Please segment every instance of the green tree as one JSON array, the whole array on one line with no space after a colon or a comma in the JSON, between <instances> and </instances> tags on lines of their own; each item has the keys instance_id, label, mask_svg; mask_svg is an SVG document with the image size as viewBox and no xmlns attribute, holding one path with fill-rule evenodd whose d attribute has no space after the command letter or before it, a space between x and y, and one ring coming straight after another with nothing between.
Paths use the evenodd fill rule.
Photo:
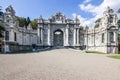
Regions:
<instances>
[{"instance_id":1,"label":"green tree","mask_svg":"<svg viewBox=\"0 0 120 80\"><path fill-rule=\"evenodd\" d=\"M98 28L99 26L99 24L95 24L94 28Z\"/></svg>"},{"instance_id":2,"label":"green tree","mask_svg":"<svg viewBox=\"0 0 120 80\"><path fill-rule=\"evenodd\" d=\"M118 13L120 13L120 7L117 12Z\"/></svg>"},{"instance_id":3,"label":"green tree","mask_svg":"<svg viewBox=\"0 0 120 80\"><path fill-rule=\"evenodd\" d=\"M120 18L117 23L119 28L120 28ZM118 13L120 14L120 7L117 12Z\"/></svg>"},{"instance_id":4,"label":"green tree","mask_svg":"<svg viewBox=\"0 0 120 80\"><path fill-rule=\"evenodd\" d=\"M80 30L83 30L84 26L80 26Z\"/></svg>"},{"instance_id":5,"label":"green tree","mask_svg":"<svg viewBox=\"0 0 120 80\"><path fill-rule=\"evenodd\" d=\"M19 27L24 27L24 25L27 29L27 27L31 22L30 18L28 16L27 18L21 17L17 17L17 18L19 22Z\"/></svg>"},{"instance_id":6,"label":"green tree","mask_svg":"<svg viewBox=\"0 0 120 80\"><path fill-rule=\"evenodd\" d=\"M28 26L31 22L30 18L28 17L27 16L26 22L26 26Z\"/></svg>"},{"instance_id":7,"label":"green tree","mask_svg":"<svg viewBox=\"0 0 120 80\"><path fill-rule=\"evenodd\" d=\"M27 28L28 25L27 20L28 19L24 18L24 26Z\"/></svg>"},{"instance_id":8,"label":"green tree","mask_svg":"<svg viewBox=\"0 0 120 80\"><path fill-rule=\"evenodd\" d=\"M94 22L96 23L94 27L94 28L98 28L101 20L101 18L99 18Z\"/></svg>"},{"instance_id":9,"label":"green tree","mask_svg":"<svg viewBox=\"0 0 120 80\"><path fill-rule=\"evenodd\" d=\"M19 22L19 27L23 27L26 26L26 19L23 17L17 17L17 18Z\"/></svg>"},{"instance_id":10,"label":"green tree","mask_svg":"<svg viewBox=\"0 0 120 80\"><path fill-rule=\"evenodd\" d=\"M117 22L118 26L118 30L120 27L120 18ZM120 39L120 32L118 32L118 43L119 43ZM120 14L120 7L117 12L118 13ZM119 45L120 47L120 44L117 45Z\"/></svg>"},{"instance_id":11,"label":"green tree","mask_svg":"<svg viewBox=\"0 0 120 80\"><path fill-rule=\"evenodd\" d=\"M118 32L118 41L120 41L120 34Z\"/></svg>"},{"instance_id":12,"label":"green tree","mask_svg":"<svg viewBox=\"0 0 120 80\"><path fill-rule=\"evenodd\" d=\"M120 27L120 18L117 22L119 29Z\"/></svg>"},{"instance_id":13,"label":"green tree","mask_svg":"<svg viewBox=\"0 0 120 80\"><path fill-rule=\"evenodd\" d=\"M96 23L100 23L101 19L102 18L98 18L95 22Z\"/></svg>"},{"instance_id":14,"label":"green tree","mask_svg":"<svg viewBox=\"0 0 120 80\"><path fill-rule=\"evenodd\" d=\"M37 19L33 19L35 20L31 21L31 23L30 23L33 29L37 29L38 28Z\"/></svg>"},{"instance_id":15,"label":"green tree","mask_svg":"<svg viewBox=\"0 0 120 80\"><path fill-rule=\"evenodd\" d=\"M5 30L5 28L3 26L3 19L2 21L3 17L3 13L1 7L0 9L0 37L3 37L3 33Z\"/></svg>"},{"instance_id":16,"label":"green tree","mask_svg":"<svg viewBox=\"0 0 120 80\"><path fill-rule=\"evenodd\" d=\"M5 30L5 29L2 24L2 21L0 19L0 37L3 37L3 33Z\"/></svg>"},{"instance_id":17,"label":"green tree","mask_svg":"<svg viewBox=\"0 0 120 80\"><path fill-rule=\"evenodd\" d=\"M3 13L1 7L0 8L0 16L4 14Z\"/></svg>"}]
</instances>

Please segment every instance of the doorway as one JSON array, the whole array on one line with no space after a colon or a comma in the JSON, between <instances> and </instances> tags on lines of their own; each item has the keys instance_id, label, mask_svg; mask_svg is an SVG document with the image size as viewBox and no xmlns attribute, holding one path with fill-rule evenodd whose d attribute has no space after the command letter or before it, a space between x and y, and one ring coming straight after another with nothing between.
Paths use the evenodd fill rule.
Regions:
<instances>
[{"instance_id":1,"label":"doorway","mask_svg":"<svg viewBox=\"0 0 120 80\"><path fill-rule=\"evenodd\" d=\"M54 46L63 46L63 31L60 30L56 30L54 33Z\"/></svg>"}]
</instances>

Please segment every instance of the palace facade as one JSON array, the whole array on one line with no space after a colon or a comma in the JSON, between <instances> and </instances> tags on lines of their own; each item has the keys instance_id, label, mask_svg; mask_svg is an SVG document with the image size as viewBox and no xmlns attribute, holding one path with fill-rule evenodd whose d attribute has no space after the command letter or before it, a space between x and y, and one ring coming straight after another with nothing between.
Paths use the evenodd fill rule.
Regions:
<instances>
[{"instance_id":1,"label":"palace facade","mask_svg":"<svg viewBox=\"0 0 120 80\"><path fill-rule=\"evenodd\" d=\"M80 27L80 22L77 16L76 17L75 19L70 19L68 18L60 12L59 12L47 19L42 18L42 16L41 15L38 19L38 29L36 30L32 29L31 25L30 24L27 28L23 27L19 27L19 23L16 17L14 9L13 10L12 6L10 6L6 8L6 12L4 14L4 19L3 17L4 23L4 27L6 28L6 32L4 34L5 37L3 41L3 51L8 52L16 51L21 50L28 50L33 48L32 45L35 45L37 48L38 49L45 47L69 47L82 50L93 51L98 51L106 53L117 53L118 51L118 31L117 20L118 20L117 16L114 12L113 9L110 9L109 6L105 12L104 10L103 16L100 20L98 24L99 26L98 28L90 29L87 28L89 27Z\"/></svg>"},{"instance_id":2,"label":"palace facade","mask_svg":"<svg viewBox=\"0 0 120 80\"><path fill-rule=\"evenodd\" d=\"M118 27L117 23L118 19L117 16L114 12L114 10L109 7L105 10L107 11L104 11L102 19L101 17L100 20L98 24L99 24L99 27L98 28L90 29L87 28L86 30L85 37L85 45L87 45L86 48L86 50L94 51L98 51L106 53L118 53Z\"/></svg>"},{"instance_id":3,"label":"palace facade","mask_svg":"<svg viewBox=\"0 0 120 80\"><path fill-rule=\"evenodd\" d=\"M32 48L32 44L37 44L37 31L32 29L33 28L29 25L27 28L23 26L24 27L19 27L19 23L15 14L15 11L12 6L8 6L6 9L6 13L5 11L3 18L4 24L4 26L6 30L4 34L3 47L4 45L3 50L3 51L8 52L12 52L20 50L28 50Z\"/></svg>"}]
</instances>

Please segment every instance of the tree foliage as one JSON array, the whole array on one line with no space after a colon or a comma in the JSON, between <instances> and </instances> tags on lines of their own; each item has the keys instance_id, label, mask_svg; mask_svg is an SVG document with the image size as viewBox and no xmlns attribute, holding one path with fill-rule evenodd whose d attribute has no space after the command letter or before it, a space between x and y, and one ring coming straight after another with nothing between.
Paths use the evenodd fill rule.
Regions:
<instances>
[{"instance_id":1,"label":"tree foliage","mask_svg":"<svg viewBox=\"0 0 120 80\"><path fill-rule=\"evenodd\" d=\"M3 13L0 9L0 15L3 15Z\"/></svg>"},{"instance_id":2,"label":"tree foliage","mask_svg":"<svg viewBox=\"0 0 120 80\"><path fill-rule=\"evenodd\" d=\"M19 22L19 27L24 27L24 25L27 29L27 27L30 23L31 21L29 17L26 18L22 17L17 17L17 18Z\"/></svg>"},{"instance_id":3,"label":"tree foliage","mask_svg":"<svg viewBox=\"0 0 120 80\"><path fill-rule=\"evenodd\" d=\"M80 26L80 30L83 30L84 26Z\"/></svg>"},{"instance_id":4,"label":"tree foliage","mask_svg":"<svg viewBox=\"0 0 120 80\"><path fill-rule=\"evenodd\" d=\"M28 26L31 22L30 18L28 17L27 16L26 22L26 26Z\"/></svg>"},{"instance_id":5,"label":"tree foliage","mask_svg":"<svg viewBox=\"0 0 120 80\"><path fill-rule=\"evenodd\" d=\"M19 22L19 27L23 27L26 26L26 19L23 17L17 17L17 18Z\"/></svg>"},{"instance_id":6,"label":"tree foliage","mask_svg":"<svg viewBox=\"0 0 120 80\"><path fill-rule=\"evenodd\" d=\"M4 27L0 25L0 37L3 37L3 33L5 30L5 28Z\"/></svg>"},{"instance_id":7,"label":"tree foliage","mask_svg":"<svg viewBox=\"0 0 120 80\"><path fill-rule=\"evenodd\" d=\"M96 23L94 27L94 28L98 28L101 20L101 18L99 18L94 22Z\"/></svg>"},{"instance_id":8,"label":"tree foliage","mask_svg":"<svg viewBox=\"0 0 120 80\"><path fill-rule=\"evenodd\" d=\"M118 13L120 13L120 7L117 12Z\"/></svg>"},{"instance_id":9,"label":"tree foliage","mask_svg":"<svg viewBox=\"0 0 120 80\"><path fill-rule=\"evenodd\" d=\"M1 11L2 9L0 5L0 16L3 15L3 12Z\"/></svg>"},{"instance_id":10,"label":"tree foliage","mask_svg":"<svg viewBox=\"0 0 120 80\"><path fill-rule=\"evenodd\" d=\"M99 24L97 24L93 27L96 28L100 27L99 26Z\"/></svg>"},{"instance_id":11,"label":"tree foliage","mask_svg":"<svg viewBox=\"0 0 120 80\"><path fill-rule=\"evenodd\" d=\"M37 19L33 19L35 20L31 21L31 23L30 23L33 29L37 29L38 28Z\"/></svg>"},{"instance_id":12,"label":"tree foliage","mask_svg":"<svg viewBox=\"0 0 120 80\"><path fill-rule=\"evenodd\" d=\"M119 28L120 28L120 18L117 23Z\"/></svg>"},{"instance_id":13,"label":"tree foliage","mask_svg":"<svg viewBox=\"0 0 120 80\"><path fill-rule=\"evenodd\" d=\"M101 20L101 18L98 18L95 22L95 23L99 23Z\"/></svg>"},{"instance_id":14,"label":"tree foliage","mask_svg":"<svg viewBox=\"0 0 120 80\"><path fill-rule=\"evenodd\" d=\"M120 18L117 22L119 29L120 27ZM118 13L120 13L120 7L117 12Z\"/></svg>"},{"instance_id":15,"label":"tree foliage","mask_svg":"<svg viewBox=\"0 0 120 80\"><path fill-rule=\"evenodd\" d=\"M26 18L22 17L17 17L17 18L19 22L19 27L24 27L25 25L26 29L29 24L31 25L33 29L37 29L38 27L37 23L37 19L35 19L31 21L29 17Z\"/></svg>"},{"instance_id":16,"label":"tree foliage","mask_svg":"<svg viewBox=\"0 0 120 80\"><path fill-rule=\"evenodd\" d=\"M0 37L3 37L3 33L5 30L5 28L3 26L3 21L0 19ZM3 14L2 10L1 12L1 7L0 9L0 18L1 18L2 18Z\"/></svg>"},{"instance_id":17,"label":"tree foliage","mask_svg":"<svg viewBox=\"0 0 120 80\"><path fill-rule=\"evenodd\" d=\"M118 33L118 39L120 42L120 33Z\"/></svg>"}]
</instances>

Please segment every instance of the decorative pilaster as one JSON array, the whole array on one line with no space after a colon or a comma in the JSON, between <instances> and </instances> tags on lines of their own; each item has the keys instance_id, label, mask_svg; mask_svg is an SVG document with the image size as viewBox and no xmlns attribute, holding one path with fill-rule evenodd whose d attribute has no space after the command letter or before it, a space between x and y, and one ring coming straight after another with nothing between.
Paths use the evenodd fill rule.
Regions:
<instances>
[{"instance_id":1,"label":"decorative pilaster","mask_svg":"<svg viewBox=\"0 0 120 80\"><path fill-rule=\"evenodd\" d=\"M69 25L67 25L66 30L66 46L69 46Z\"/></svg>"},{"instance_id":2,"label":"decorative pilaster","mask_svg":"<svg viewBox=\"0 0 120 80\"><path fill-rule=\"evenodd\" d=\"M76 46L76 28L74 28L74 40L73 38L74 42L74 46Z\"/></svg>"},{"instance_id":3,"label":"decorative pilaster","mask_svg":"<svg viewBox=\"0 0 120 80\"><path fill-rule=\"evenodd\" d=\"M48 46L51 46L50 35L50 24L48 24Z\"/></svg>"},{"instance_id":4,"label":"decorative pilaster","mask_svg":"<svg viewBox=\"0 0 120 80\"><path fill-rule=\"evenodd\" d=\"M117 42L118 42L118 38L117 40L118 35L117 32L114 32L114 41Z\"/></svg>"},{"instance_id":5,"label":"decorative pilaster","mask_svg":"<svg viewBox=\"0 0 120 80\"><path fill-rule=\"evenodd\" d=\"M40 45L41 43L41 28L39 28L39 33Z\"/></svg>"},{"instance_id":6,"label":"decorative pilaster","mask_svg":"<svg viewBox=\"0 0 120 80\"><path fill-rule=\"evenodd\" d=\"M40 29L41 35L40 33L41 37L41 45L43 45L43 28Z\"/></svg>"},{"instance_id":7,"label":"decorative pilaster","mask_svg":"<svg viewBox=\"0 0 120 80\"><path fill-rule=\"evenodd\" d=\"M107 30L106 33L107 31L106 36L106 40L107 46L110 42L109 34L110 34Z\"/></svg>"},{"instance_id":8,"label":"decorative pilaster","mask_svg":"<svg viewBox=\"0 0 120 80\"><path fill-rule=\"evenodd\" d=\"M40 44L40 28L38 28L37 31L38 40L38 44ZM30 40L30 33L29 35L29 42ZM29 44L30 46L30 43Z\"/></svg>"},{"instance_id":9,"label":"decorative pilaster","mask_svg":"<svg viewBox=\"0 0 120 80\"><path fill-rule=\"evenodd\" d=\"M77 46L79 46L79 28L77 28Z\"/></svg>"}]
</instances>

